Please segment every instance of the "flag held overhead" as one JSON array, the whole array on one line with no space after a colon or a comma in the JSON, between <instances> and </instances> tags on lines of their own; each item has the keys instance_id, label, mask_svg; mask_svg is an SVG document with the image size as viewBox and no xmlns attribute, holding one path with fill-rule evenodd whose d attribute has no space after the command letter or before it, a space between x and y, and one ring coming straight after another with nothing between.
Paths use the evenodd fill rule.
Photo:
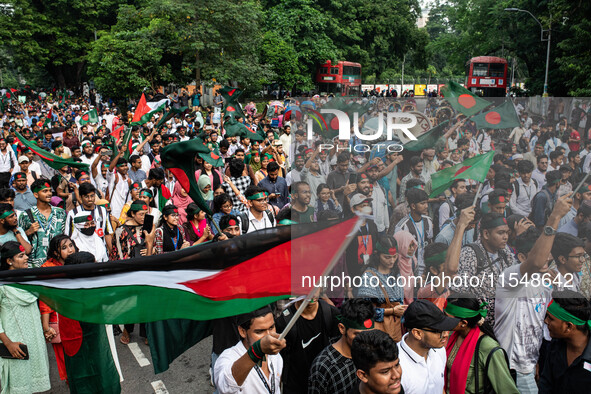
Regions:
<instances>
[{"instance_id":1,"label":"flag held overhead","mask_svg":"<svg viewBox=\"0 0 591 394\"><path fill-rule=\"evenodd\" d=\"M37 155L50 167L56 170L58 170L66 166L86 171L89 172L89 165L81 162L77 162L73 160L69 159L65 159L61 157L48 152L29 141L23 136L19 132L15 132L18 139L23 145L32 151Z\"/></svg>"},{"instance_id":2,"label":"flag held overhead","mask_svg":"<svg viewBox=\"0 0 591 394\"><path fill-rule=\"evenodd\" d=\"M466 116L470 116L474 115L482 110L492 104L492 103L477 96L457 83L450 80L448 83L441 91L444 97L456 111L460 112Z\"/></svg>"},{"instance_id":3,"label":"flag held overhead","mask_svg":"<svg viewBox=\"0 0 591 394\"><path fill-rule=\"evenodd\" d=\"M471 179L480 182L484 181L492 163L492 162L495 151L491 151L485 154L476 156L456 165L437 172L431 175L432 189L430 197L434 197L440 194L450 187L456 179Z\"/></svg>"}]
</instances>

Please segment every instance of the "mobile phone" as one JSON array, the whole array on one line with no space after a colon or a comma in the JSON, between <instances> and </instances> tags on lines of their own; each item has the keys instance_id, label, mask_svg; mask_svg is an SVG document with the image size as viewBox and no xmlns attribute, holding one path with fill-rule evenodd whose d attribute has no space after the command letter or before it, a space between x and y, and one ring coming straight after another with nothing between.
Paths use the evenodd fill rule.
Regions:
<instances>
[{"instance_id":1,"label":"mobile phone","mask_svg":"<svg viewBox=\"0 0 591 394\"><path fill-rule=\"evenodd\" d=\"M355 173L350 173L349 176L349 184L355 184L357 181L357 174Z\"/></svg>"},{"instance_id":2,"label":"mobile phone","mask_svg":"<svg viewBox=\"0 0 591 394\"><path fill-rule=\"evenodd\" d=\"M146 233L150 233L152 230L154 222L154 216L149 214L146 214L145 216L143 225L142 230L148 232Z\"/></svg>"},{"instance_id":3,"label":"mobile phone","mask_svg":"<svg viewBox=\"0 0 591 394\"><path fill-rule=\"evenodd\" d=\"M102 152L102 155L107 156L112 156L113 152L112 150L106 150Z\"/></svg>"}]
</instances>

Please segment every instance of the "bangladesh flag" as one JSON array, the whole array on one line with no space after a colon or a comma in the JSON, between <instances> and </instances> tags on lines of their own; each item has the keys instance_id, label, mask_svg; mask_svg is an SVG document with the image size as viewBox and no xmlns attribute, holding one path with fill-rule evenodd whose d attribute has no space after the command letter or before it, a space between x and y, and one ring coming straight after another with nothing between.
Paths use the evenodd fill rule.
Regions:
<instances>
[{"instance_id":1,"label":"bangladesh flag","mask_svg":"<svg viewBox=\"0 0 591 394\"><path fill-rule=\"evenodd\" d=\"M492 162L495 151L491 151L485 154L476 156L456 165L437 172L431 175L432 189L430 197L434 197L442 193L451 186L454 180L459 179L471 179L482 183L485 179Z\"/></svg>"},{"instance_id":2,"label":"bangladesh flag","mask_svg":"<svg viewBox=\"0 0 591 394\"><path fill-rule=\"evenodd\" d=\"M238 100L242 93L242 90L233 87L225 86L219 91L224 100L224 107L221 109L224 114L224 120L229 117L231 119L235 119L238 117L244 118L246 117L244 113Z\"/></svg>"},{"instance_id":3,"label":"bangladesh flag","mask_svg":"<svg viewBox=\"0 0 591 394\"><path fill-rule=\"evenodd\" d=\"M154 114L163 111L170 102L169 98L164 98L158 101L147 102L144 94L142 92L142 95L134 113L131 125L141 125L149 121Z\"/></svg>"},{"instance_id":4,"label":"bangladesh flag","mask_svg":"<svg viewBox=\"0 0 591 394\"><path fill-rule=\"evenodd\" d=\"M255 232L221 242L202 244L166 254L166 258L159 256L140 257L101 264L96 263L4 271L0 273L0 285L12 286L31 292L62 316L82 322L102 324L121 324L149 322L171 319L211 320L249 312L289 296L308 294L315 287L311 279L326 275L352 238L359 219L354 218L333 225L329 222L276 227Z\"/></svg>"},{"instance_id":5,"label":"bangladesh flag","mask_svg":"<svg viewBox=\"0 0 591 394\"><path fill-rule=\"evenodd\" d=\"M18 139L24 146L28 148L36 154L50 167L56 170L58 170L65 166L67 166L88 172L89 170L89 165L81 162L77 162L73 160L69 159L65 159L61 157L48 152L29 141L18 132L15 133Z\"/></svg>"},{"instance_id":6,"label":"bangladesh flag","mask_svg":"<svg viewBox=\"0 0 591 394\"><path fill-rule=\"evenodd\" d=\"M195 156L200 153L209 154L210 150L201 139L196 138L191 140L184 141L168 145L162 150L161 155L162 166L171 171L177 180L201 210L212 216L211 208L204 200L198 187L197 180L195 177L196 168L195 167Z\"/></svg>"},{"instance_id":7,"label":"bangladesh flag","mask_svg":"<svg viewBox=\"0 0 591 394\"><path fill-rule=\"evenodd\" d=\"M414 141L410 141L404 145L404 150L416 152L422 151L423 149L434 148L439 140L445 133L445 129L450 121L446 120L439 124L420 136Z\"/></svg>"},{"instance_id":8,"label":"bangladesh flag","mask_svg":"<svg viewBox=\"0 0 591 394\"><path fill-rule=\"evenodd\" d=\"M455 82L449 81L447 85L441 89L444 97L455 110L467 116L472 116L492 104L489 102L477 96L467 89Z\"/></svg>"},{"instance_id":9,"label":"bangladesh flag","mask_svg":"<svg viewBox=\"0 0 591 394\"><path fill-rule=\"evenodd\" d=\"M97 110L93 108L82 115L79 122L82 126L87 124L89 123L98 124L99 120Z\"/></svg>"},{"instance_id":10,"label":"bangladesh flag","mask_svg":"<svg viewBox=\"0 0 591 394\"><path fill-rule=\"evenodd\" d=\"M105 325L81 322L59 315L59 332L64 351L64 359L68 376L68 383L71 393L90 393L97 392L109 394L117 394L121 392L120 379L110 347L106 331Z\"/></svg>"},{"instance_id":11,"label":"bangladesh flag","mask_svg":"<svg viewBox=\"0 0 591 394\"><path fill-rule=\"evenodd\" d=\"M158 204L157 206L161 211L165 205L172 196L172 195L169 189L163 184L162 183L158 189Z\"/></svg>"},{"instance_id":12,"label":"bangladesh flag","mask_svg":"<svg viewBox=\"0 0 591 394\"><path fill-rule=\"evenodd\" d=\"M179 108L178 109L173 107L165 114L164 114L155 127L155 129L159 129L162 126L169 120L171 119L178 114L184 113L188 108L187 106Z\"/></svg>"},{"instance_id":13,"label":"bangladesh flag","mask_svg":"<svg viewBox=\"0 0 591 394\"><path fill-rule=\"evenodd\" d=\"M220 156L220 152L217 148L207 153L199 153L199 156L214 167L220 168L219 167L224 167L224 159Z\"/></svg>"},{"instance_id":14,"label":"bangladesh flag","mask_svg":"<svg viewBox=\"0 0 591 394\"><path fill-rule=\"evenodd\" d=\"M520 126L520 121L518 117L514 106L509 99L502 104L487 112L476 115L472 119L476 124L477 128L496 129L511 128Z\"/></svg>"}]
</instances>

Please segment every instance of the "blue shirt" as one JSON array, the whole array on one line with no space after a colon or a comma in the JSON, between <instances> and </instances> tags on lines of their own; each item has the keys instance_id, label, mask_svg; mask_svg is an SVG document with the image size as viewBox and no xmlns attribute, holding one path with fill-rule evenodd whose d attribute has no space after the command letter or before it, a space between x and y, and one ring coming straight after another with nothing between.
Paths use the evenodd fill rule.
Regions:
<instances>
[{"instance_id":1,"label":"blue shirt","mask_svg":"<svg viewBox=\"0 0 591 394\"><path fill-rule=\"evenodd\" d=\"M533 221L536 227L543 227L547 219L546 214L547 207L551 210L554 204L555 195L548 190L546 186L544 186L541 191L536 194L532 202L532 207ZM549 202L547 195L553 200Z\"/></svg>"},{"instance_id":2,"label":"blue shirt","mask_svg":"<svg viewBox=\"0 0 591 394\"><path fill-rule=\"evenodd\" d=\"M37 201L32 191L27 187L27 190L23 193L16 191L15 194L14 205L14 209L21 211L24 211L31 208L36 205Z\"/></svg>"},{"instance_id":3,"label":"blue shirt","mask_svg":"<svg viewBox=\"0 0 591 394\"><path fill-rule=\"evenodd\" d=\"M270 204L279 208L280 209L284 207L289 201L289 197L288 188L287 184L284 178L278 176L274 182L270 180L268 176L261 180L258 184L258 186L266 190L270 193L279 195L276 199L270 200Z\"/></svg>"},{"instance_id":4,"label":"blue shirt","mask_svg":"<svg viewBox=\"0 0 591 394\"><path fill-rule=\"evenodd\" d=\"M561 233L565 233L578 237L578 225L574 222L574 218L559 228L557 231Z\"/></svg>"}]
</instances>

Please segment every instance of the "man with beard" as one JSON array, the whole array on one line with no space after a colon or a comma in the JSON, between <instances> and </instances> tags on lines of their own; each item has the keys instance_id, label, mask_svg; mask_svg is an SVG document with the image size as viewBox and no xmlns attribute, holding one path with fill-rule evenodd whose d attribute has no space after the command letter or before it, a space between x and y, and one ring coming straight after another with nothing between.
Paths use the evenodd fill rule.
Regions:
<instances>
[{"instance_id":1,"label":"man with beard","mask_svg":"<svg viewBox=\"0 0 591 394\"><path fill-rule=\"evenodd\" d=\"M585 225L591 221L591 201L583 201L583 202L577 211L576 216L557 229L559 233L566 233L578 237L581 230Z\"/></svg>"},{"instance_id":2,"label":"man with beard","mask_svg":"<svg viewBox=\"0 0 591 394\"><path fill-rule=\"evenodd\" d=\"M350 202L353 196L357 194L361 194L369 198L371 194L371 183L366 173L362 173L357 175L356 182L348 184L345 188L345 205L343 205L345 218L353 217L354 211ZM373 203L372 205L372 212L373 210Z\"/></svg>"},{"instance_id":3,"label":"man with beard","mask_svg":"<svg viewBox=\"0 0 591 394\"><path fill-rule=\"evenodd\" d=\"M108 256L104 241L96 232L97 227L92 215L90 212L85 211L81 211L72 218L74 229L71 236L72 240L81 252L88 252L94 255L96 262L104 262L108 261Z\"/></svg>"},{"instance_id":4,"label":"man with beard","mask_svg":"<svg viewBox=\"0 0 591 394\"><path fill-rule=\"evenodd\" d=\"M14 241L21 244L27 254L31 253L32 248L30 243L29 243L24 230L20 227L18 227L18 218L11 205L6 203L0 203L0 245L1 245L9 241Z\"/></svg>"},{"instance_id":5,"label":"man with beard","mask_svg":"<svg viewBox=\"0 0 591 394\"><path fill-rule=\"evenodd\" d=\"M372 189L371 196L373 200L372 203L372 209L374 214L375 222L379 233L384 234L390 225L387 204L387 193L378 182L380 178L379 175L379 168L377 164L371 164L366 172Z\"/></svg>"},{"instance_id":6,"label":"man with beard","mask_svg":"<svg viewBox=\"0 0 591 394\"><path fill-rule=\"evenodd\" d=\"M295 157L294 167L288 173L286 177L287 186L291 186L293 182L294 183L301 181L301 172L304 167L305 163L304 156L298 153Z\"/></svg>"},{"instance_id":7,"label":"man with beard","mask_svg":"<svg viewBox=\"0 0 591 394\"><path fill-rule=\"evenodd\" d=\"M346 206L343 205L345 198L345 189L349 182L349 156L348 152L341 152L337 157L337 168L333 171L327 176L327 183L341 206Z\"/></svg>"},{"instance_id":8,"label":"man with beard","mask_svg":"<svg viewBox=\"0 0 591 394\"><path fill-rule=\"evenodd\" d=\"M310 223L314 221L314 215L315 211L314 207L310 206L311 194L311 189L309 184L305 182L297 182L293 184L291 205L292 211L292 220L298 223Z\"/></svg>"},{"instance_id":9,"label":"man with beard","mask_svg":"<svg viewBox=\"0 0 591 394\"><path fill-rule=\"evenodd\" d=\"M14 208L20 211L24 211L31 208L36 205L37 201L28 186L27 177L24 172L19 172L14 174L13 181L13 185L15 192Z\"/></svg>"},{"instance_id":10,"label":"man with beard","mask_svg":"<svg viewBox=\"0 0 591 394\"><path fill-rule=\"evenodd\" d=\"M79 158L81 159L83 163L88 164L89 166L93 163L96 156L93 151L92 141L88 140L84 140L81 144L82 150L82 156Z\"/></svg>"}]
</instances>

